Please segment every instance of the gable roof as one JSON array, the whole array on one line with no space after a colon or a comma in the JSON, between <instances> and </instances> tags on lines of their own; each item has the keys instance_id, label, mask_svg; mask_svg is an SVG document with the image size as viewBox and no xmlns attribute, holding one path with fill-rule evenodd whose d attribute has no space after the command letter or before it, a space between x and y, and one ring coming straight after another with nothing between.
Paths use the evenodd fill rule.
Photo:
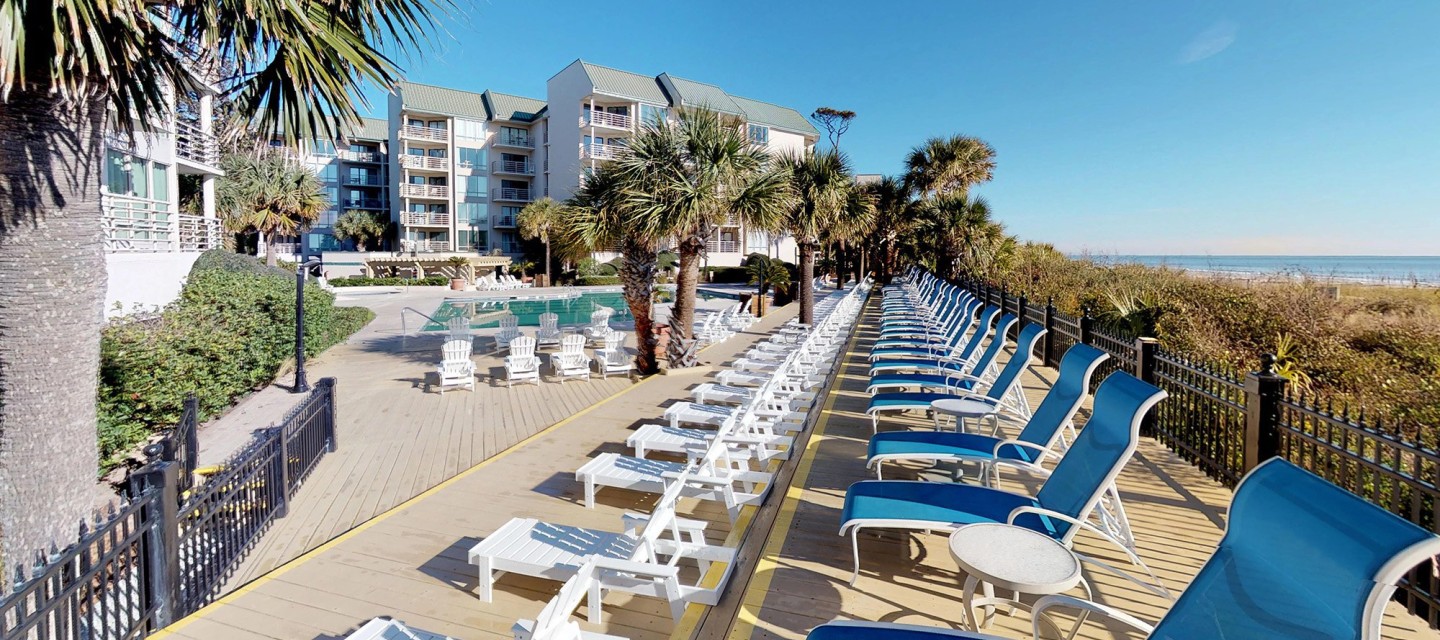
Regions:
<instances>
[{"instance_id":1,"label":"gable roof","mask_svg":"<svg viewBox=\"0 0 1440 640\"><path fill-rule=\"evenodd\" d=\"M373 140L386 140L388 137L388 122L386 119L362 117L360 126L352 129L346 137L354 139Z\"/></svg>"},{"instance_id":2,"label":"gable roof","mask_svg":"<svg viewBox=\"0 0 1440 640\"><path fill-rule=\"evenodd\" d=\"M546 105L544 101L525 97L499 93L487 90L483 95L491 112L491 118L495 120L506 120L522 122L533 122L545 109Z\"/></svg>"},{"instance_id":3,"label":"gable roof","mask_svg":"<svg viewBox=\"0 0 1440 640\"><path fill-rule=\"evenodd\" d=\"M486 120L489 116L485 106L482 94L430 85L401 81L396 84L396 89L400 94L405 107L416 111L481 120Z\"/></svg>"},{"instance_id":4,"label":"gable roof","mask_svg":"<svg viewBox=\"0 0 1440 640\"><path fill-rule=\"evenodd\" d=\"M629 72L593 64L580 60L581 67L588 77L595 91L659 105L669 104L669 100L654 77Z\"/></svg>"},{"instance_id":5,"label":"gable roof","mask_svg":"<svg viewBox=\"0 0 1440 640\"><path fill-rule=\"evenodd\" d=\"M770 103L763 102L737 96L729 96L740 107L748 121L803 134L819 136L819 132L808 119L793 109Z\"/></svg>"},{"instance_id":6,"label":"gable roof","mask_svg":"<svg viewBox=\"0 0 1440 640\"><path fill-rule=\"evenodd\" d=\"M744 111L731 98L725 91L718 86L680 78L666 74L662 74L661 78L666 78L679 94L673 97L678 105L693 107L701 107L737 115L745 115Z\"/></svg>"}]
</instances>

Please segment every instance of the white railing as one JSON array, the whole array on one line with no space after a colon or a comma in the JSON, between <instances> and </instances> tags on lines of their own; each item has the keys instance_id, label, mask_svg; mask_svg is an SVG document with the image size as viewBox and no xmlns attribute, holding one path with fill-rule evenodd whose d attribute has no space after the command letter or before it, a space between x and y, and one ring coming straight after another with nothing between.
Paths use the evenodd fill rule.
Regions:
<instances>
[{"instance_id":1,"label":"white railing","mask_svg":"<svg viewBox=\"0 0 1440 640\"><path fill-rule=\"evenodd\" d=\"M403 183L400 188L401 196L412 197L437 198L445 198L449 197L450 191L448 185L439 185L417 184Z\"/></svg>"},{"instance_id":2,"label":"white railing","mask_svg":"<svg viewBox=\"0 0 1440 640\"><path fill-rule=\"evenodd\" d=\"M184 214L178 214L178 238L180 251L205 251L220 248L222 244L222 234L221 224L218 219Z\"/></svg>"},{"instance_id":3,"label":"white railing","mask_svg":"<svg viewBox=\"0 0 1440 640\"><path fill-rule=\"evenodd\" d=\"M406 154L401 157L400 163L402 167L416 169L445 170L449 168L449 158L445 157L422 156Z\"/></svg>"},{"instance_id":4,"label":"white railing","mask_svg":"<svg viewBox=\"0 0 1440 640\"><path fill-rule=\"evenodd\" d=\"M516 226L516 218L513 216L502 215L494 219L493 226L499 228L512 228Z\"/></svg>"},{"instance_id":5,"label":"white railing","mask_svg":"<svg viewBox=\"0 0 1440 640\"><path fill-rule=\"evenodd\" d=\"M511 161L497 160L491 162L491 171L494 173L505 173L529 175L534 174L534 168L532 164L527 161Z\"/></svg>"},{"instance_id":6,"label":"white railing","mask_svg":"<svg viewBox=\"0 0 1440 640\"><path fill-rule=\"evenodd\" d=\"M720 226L731 227L738 227L741 223L738 215L731 213L726 216L725 222Z\"/></svg>"},{"instance_id":7,"label":"white railing","mask_svg":"<svg viewBox=\"0 0 1440 640\"><path fill-rule=\"evenodd\" d=\"M214 135L203 131L200 127L193 124L181 121L176 123L176 152L179 157L194 162L213 166L218 165L219 159L218 143Z\"/></svg>"},{"instance_id":8,"label":"white railing","mask_svg":"<svg viewBox=\"0 0 1440 640\"><path fill-rule=\"evenodd\" d=\"M524 148L534 148L534 141L527 135L509 135L502 133L495 137L492 143L494 145Z\"/></svg>"},{"instance_id":9,"label":"white railing","mask_svg":"<svg viewBox=\"0 0 1440 640\"><path fill-rule=\"evenodd\" d=\"M597 111L587 111L585 116L580 119L580 126L583 127L588 124L628 130L632 128L632 121L631 116L595 110Z\"/></svg>"},{"instance_id":10,"label":"white railing","mask_svg":"<svg viewBox=\"0 0 1440 640\"><path fill-rule=\"evenodd\" d=\"M625 147L621 145L603 144L586 144L582 143L582 158L606 160L617 158Z\"/></svg>"},{"instance_id":11,"label":"white railing","mask_svg":"<svg viewBox=\"0 0 1440 640\"><path fill-rule=\"evenodd\" d=\"M296 242L280 242L273 245L277 256L283 256L285 255L296 256L300 255L300 244ZM257 249L257 256L263 257L266 256L270 248L269 243L260 243Z\"/></svg>"},{"instance_id":12,"label":"white railing","mask_svg":"<svg viewBox=\"0 0 1440 640\"><path fill-rule=\"evenodd\" d=\"M420 140L444 142L448 141L448 131L443 128L409 125L405 125L401 127L400 134L402 138L416 140Z\"/></svg>"},{"instance_id":13,"label":"white railing","mask_svg":"<svg viewBox=\"0 0 1440 640\"><path fill-rule=\"evenodd\" d=\"M707 251L721 253L735 253L740 251L740 243L737 241L721 240L709 240L707 243Z\"/></svg>"},{"instance_id":14,"label":"white railing","mask_svg":"<svg viewBox=\"0 0 1440 640\"><path fill-rule=\"evenodd\" d=\"M402 240L402 251L407 252L429 253L434 252L447 252L451 251L449 241L441 240L408 240Z\"/></svg>"},{"instance_id":15,"label":"white railing","mask_svg":"<svg viewBox=\"0 0 1440 640\"><path fill-rule=\"evenodd\" d=\"M344 185L363 186L377 186L384 185L385 181L381 175L346 175L343 179Z\"/></svg>"},{"instance_id":16,"label":"white railing","mask_svg":"<svg viewBox=\"0 0 1440 640\"><path fill-rule=\"evenodd\" d=\"M532 190L527 188L496 188L492 190L492 198L496 200L517 201L528 202L532 200Z\"/></svg>"},{"instance_id":17,"label":"white railing","mask_svg":"<svg viewBox=\"0 0 1440 640\"><path fill-rule=\"evenodd\" d=\"M408 226L449 226L451 218L449 213L427 212L402 212L401 217L401 224Z\"/></svg>"},{"instance_id":18,"label":"white railing","mask_svg":"<svg viewBox=\"0 0 1440 640\"><path fill-rule=\"evenodd\" d=\"M360 152L348 150L339 150L337 153L338 157L346 161L355 162L378 163L384 160L383 154L376 152Z\"/></svg>"},{"instance_id":19,"label":"white railing","mask_svg":"<svg viewBox=\"0 0 1440 640\"><path fill-rule=\"evenodd\" d=\"M110 195L102 195L102 219L105 232L105 249L111 252L163 252L175 250L172 240L175 231L168 203L138 197Z\"/></svg>"}]
</instances>

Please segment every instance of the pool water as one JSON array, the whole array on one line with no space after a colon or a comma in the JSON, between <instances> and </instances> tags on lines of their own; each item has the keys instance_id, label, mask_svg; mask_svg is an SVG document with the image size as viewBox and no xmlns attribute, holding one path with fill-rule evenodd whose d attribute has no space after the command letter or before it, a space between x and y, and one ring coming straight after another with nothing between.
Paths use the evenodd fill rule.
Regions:
<instances>
[{"instance_id":1,"label":"pool water","mask_svg":"<svg viewBox=\"0 0 1440 640\"><path fill-rule=\"evenodd\" d=\"M516 315L519 326L539 326L539 316L547 312L557 314L559 326L588 324L592 313L603 306L613 308L612 321L629 322L632 316L620 290L605 290L574 293L519 294L509 297L490 297L446 300L431 316L432 320L423 327L424 331L443 331L451 317L469 317L471 329L498 328L499 318L507 312ZM656 302L670 302L673 295L672 291L661 289ZM724 296L702 291L699 297L706 300Z\"/></svg>"}]
</instances>

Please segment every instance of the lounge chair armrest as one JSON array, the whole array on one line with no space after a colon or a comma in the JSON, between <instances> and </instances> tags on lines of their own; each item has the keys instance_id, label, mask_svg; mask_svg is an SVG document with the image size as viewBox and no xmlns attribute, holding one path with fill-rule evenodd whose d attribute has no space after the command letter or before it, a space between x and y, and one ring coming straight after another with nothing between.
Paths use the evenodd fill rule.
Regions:
<instances>
[{"instance_id":1,"label":"lounge chair armrest","mask_svg":"<svg viewBox=\"0 0 1440 640\"><path fill-rule=\"evenodd\" d=\"M1174 597L1158 578L1132 549L1107 532L1086 520L1078 520L1065 514L1037 507L1018 507L1010 512L1006 522L1013 525L1017 516L1029 513L1067 522L1093 533L1112 544L1126 554L1133 564L1144 569L1153 582L1149 583L1138 579L1129 573L1102 561L1077 553L1077 557L1084 561L1097 566L1113 574L1123 578L1155 594L1173 601Z\"/></svg>"},{"instance_id":2,"label":"lounge chair armrest","mask_svg":"<svg viewBox=\"0 0 1440 640\"><path fill-rule=\"evenodd\" d=\"M589 562L598 569L602 569L660 578L671 578L678 577L678 567L644 562L603 557L604 556L590 556Z\"/></svg>"},{"instance_id":3,"label":"lounge chair armrest","mask_svg":"<svg viewBox=\"0 0 1440 640\"><path fill-rule=\"evenodd\" d=\"M650 521L652 515L633 512L624 512L622 516L622 525L626 530L639 529ZM705 530L709 523L705 521L676 517L674 519L678 528L686 532L701 532Z\"/></svg>"},{"instance_id":4,"label":"lounge chair armrest","mask_svg":"<svg viewBox=\"0 0 1440 640\"><path fill-rule=\"evenodd\" d=\"M1032 611L1033 637L1037 640L1041 637L1041 627L1044 614L1046 610L1058 607L1077 609L1088 614L1098 614L1126 625L1147 634L1153 632L1153 626L1125 612L1115 608L1071 596L1061 595L1050 595L1039 598L1033 606Z\"/></svg>"}]
</instances>

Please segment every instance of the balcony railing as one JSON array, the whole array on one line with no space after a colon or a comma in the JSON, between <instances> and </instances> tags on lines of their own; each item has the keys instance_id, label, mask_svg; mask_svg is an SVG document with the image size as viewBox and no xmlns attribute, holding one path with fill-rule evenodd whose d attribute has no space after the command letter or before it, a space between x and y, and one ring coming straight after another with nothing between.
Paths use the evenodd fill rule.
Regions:
<instances>
[{"instance_id":1,"label":"balcony railing","mask_svg":"<svg viewBox=\"0 0 1440 640\"><path fill-rule=\"evenodd\" d=\"M213 166L218 165L219 159L218 143L214 135L204 131L197 125L182 121L176 123L176 153L180 158L202 164Z\"/></svg>"},{"instance_id":2,"label":"balcony railing","mask_svg":"<svg viewBox=\"0 0 1440 640\"><path fill-rule=\"evenodd\" d=\"M502 242L497 244L497 247L501 249L504 253L511 254L516 254L523 253L523 247L518 243L508 243Z\"/></svg>"},{"instance_id":3,"label":"balcony railing","mask_svg":"<svg viewBox=\"0 0 1440 640\"><path fill-rule=\"evenodd\" d=\"M617 158L621 153L625 147L621 145L603 144L582 144L582 158L589 159L607 160Z\"/></svg>"},{"instance_id":4,"label":"balcony railing","mask_svg":"<svg viewBox=\"0 0 1440 640\"><path fill-rule=\"evenodd\" d=\"M102 195L102 218L105 231L105 249L111 252L164 252L174 250L172 242L174 229L169 203L129 196Z\"/></svg>"},{"instance_id":5,"label":"balcony railing","mask_svg":"<svg viewBox=\"0 0 1440 640\"><path fill-rule=\"evenodd\" d=\"M401 241L402 251L409 252L429 253L430 252L447 252L451 251L451 246L448 240L413 240L405 239Z\"/></svg>"},{"instance_id":6,"label":"balcony railing","mask_svg":"<svg viewBox=\"0 0 1440 640\"><path fill-rule=\"evenodd\" d=\"M739 252L741 243L737 241L727 240L709 240L707 243L707 251L717 253L734 253Z\"/></svg>"},{"instance_id":7,"label":"balcony railing","mask_svg":"<svg viewBox=\"0 0 1440 640\"><path fill-rule=\"evenodd\" d=\"M532 190L527 188L502 188L492 188L492 199L499 201L508 201L531 202L533 195Z\"/></svg>"},{"instance_id":8,"label":"balcony railing","mask_svg":"<svg viewBox=\"0 0 1440 640\"><path fill-rule=\"evenodd\" d=\"M503 216L496 217L493 222L493 226L497 228L513 228L517 226L516 217L509 215L501 215Z\"/></svg>"},{"instance_id":9,"label":"balcony railing","mask_svg":"<svg viewBox=\"0 0 1440 640\"><path fill-rule=\"evenodd\" d=\"M492 144L496 146L506 146L533 149L534 145L533 139L527 135L508 135L503 133L496 136Z\"/></svg>"},{"instance_id":10,"label":"balcony railing","mask_svg":"<svg viewBox=\"0 0 1440 640\"><path fill-rule=\"evenodd\" d=\"M376 175L346 175L343 179L343 184L354 186L380 186L385 184L384 176Z\"/></svg>"},{"instance_id":11,"label":"balcony railing","mask_svg":"<svg viewBox=\"0 0 1440 640\"><path fill-rule=\"evenodd\" d=\"M581 116L580 125L582 127L592 124L596 126L601 126L628 130L632 128L633 121L631 116L601 111L587 111L585 116Z\"/></svg>"},{"instance_id":12,"label":"balcony railing","mask_svg":"<svg viewBox=\"0 0 1440 640\"><path fill-rule=\"evenodd\" d=\"M184 214L178 214L178 238L180 251L204 251L221 248L222 242L222 234L221 223L218 219Z\"/></svg>"},{"instance_id":13,"label":"balcony railing","mask_svg":"<svg viewBox=\"0 0 1440 640\"><path fill-rule=\"evenodd\" d=\"M533 175L534 171L533 164L527 161L508 161L499 160L491 162L491 169L492 173L503 173L527 175Z\"/></svg>"},{"instance_id":14,"label":"balcony railing","mask_svg":"<svg viewBox=\"0 0 1440 640\"><path fill-rule=\"evenodd\" d=\"M419 212L403 212L400 217L402 225L411 226L442 226L449 227L451 218L450 213Z\"/></svg>"},{"instance_id":15,"label":"balcony railing","mask_svg":"<svg viewBox=\"0 0 1440 640\"><path fill-rule=\"evenodd\" d=\"M338 150L337 155L340 159L351 162L379 163L384 161L384 154L377 152L360 152L348 150Z\"/></svg>"},{"instance_id":16,"label":"balcony railing","mask_svg":"<svg viewBox=\"0 0 1440 640\"><path fill-rule=\"evenodd\" d=\"M436 198L448 198L450 194L450 190L449 185L412 184L407 183L400 186L400 192L402 196L409 197Z\"/></svg>"},{"instance_id":17,"label":"balcony railing","mask_svg":"<svg viewBox=\"0 0 1440 640\"><path fill-rule=\"evenodd\" d=\"M407 139L427 141L444 142L448 142L448 132L445 128L405 125L400 128L400 137Z\"/></svg>"},{"instance_id":18,"label":"balcony railing","mask_svg":"<svg viewBox=\"0 0 1440 640\"><path fill-rule=\"evenodd\" d=\"M274 248L277 256L287 255L296 256L300 255L301 251L300 244L295 242L281 242L275 244ZM270 248L267 243L261 243L257 250L257 255L261 256L265 256Z\"/></svg>"},{"instance_id":19,"label":"balcony railing","mask_svg":"<svg viewBox=\"0 0 1440 640\"><path fill-rule=\"evenodd\" d=\"M386 201L381 199L347 199L343 201L343 207L347 209L383 209L387 208Z\"/></svg>"},{"instance_id":20,"label":"balcony railing","mask_svg":"<svg viewBox=\"0 0 1440 640\"><path fill-rule=\"evenodd\" d=\"M449 169L449 158L445 157L424 156L407 154L402 156L400 162L402 167L414 169L445 170Z\"/></svg>"}]
</instances>

